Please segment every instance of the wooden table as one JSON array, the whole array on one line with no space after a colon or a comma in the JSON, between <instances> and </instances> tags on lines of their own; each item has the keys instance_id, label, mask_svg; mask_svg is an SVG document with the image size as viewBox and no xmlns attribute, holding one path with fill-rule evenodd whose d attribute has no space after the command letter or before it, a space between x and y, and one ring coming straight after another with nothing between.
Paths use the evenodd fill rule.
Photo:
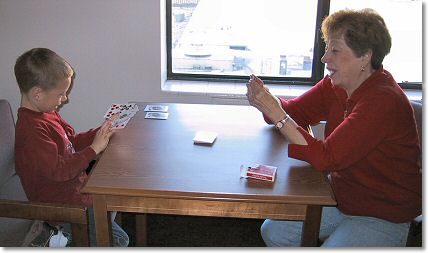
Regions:
<instances>
[{"instance_id":1,"label":"wooden table","mask_svg":"<svg viewBox=\"0 0 428 253\"><path fill-rule=\"evenodd\" d=\"M82 191L93 195L97 242L99 246L111 246L111 227L108 212L113 211L183 215L245 218L303 220L302 246L316 246L318 238L322 206L332 206L336 204L330 187L321 173L314 170L308 163L287 157L288 143L274 127L265 123L260 112L249 106L185 104L163 104L169 106L169 116L167 120L144 119L146 103L138 103L140 110L131 120L125 128L116 132L102 156L91 173L90 179ZM259 164L264 164L278 167L276 179L274 183L257 180L240 178L240 164L249 166ZM217 141L211 146L194 145L192 139L198 130L214 131L218 133ZM144 244L144 236L137 238L137 242ZM136 216L141 217L143 222L145 215Z\"/></svg>"}]
</instances>

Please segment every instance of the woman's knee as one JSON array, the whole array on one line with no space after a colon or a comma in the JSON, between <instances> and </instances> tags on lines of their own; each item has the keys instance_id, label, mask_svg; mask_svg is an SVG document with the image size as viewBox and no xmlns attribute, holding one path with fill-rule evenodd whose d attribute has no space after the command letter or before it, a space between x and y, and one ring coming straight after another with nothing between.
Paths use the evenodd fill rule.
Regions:
<instances>
[{"instance_id":1,"label":"woman's knee","mask_svg":"<svg viewBox=\"0 0 428 253\"><path fill-rule=\"evenodd\" d=\"M407 237L407 223L397 224L376 218L368 217L356 217L344 220L336 229L324 243L322 247L404 247Z\"/></svg>"},{"instance_id":2,"label":"woman's knee","mask_svg":"<svg viewBox=\"0 0 428 253\"><path fill-rule=\"evenodd\" d=\"M271 220L265 220L261 226L260 229L261 234L262 238L266 244L268 246L270 240L271 234L271 226L269 225L270 221Z\"/></svg>"}]
</instances>

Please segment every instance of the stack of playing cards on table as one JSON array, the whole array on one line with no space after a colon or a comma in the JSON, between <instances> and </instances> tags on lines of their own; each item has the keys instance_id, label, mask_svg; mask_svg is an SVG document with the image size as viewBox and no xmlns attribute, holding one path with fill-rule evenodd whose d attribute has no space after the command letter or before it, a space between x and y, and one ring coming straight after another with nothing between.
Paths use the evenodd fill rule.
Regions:
<instances>
[{"instance_id":1,"label":"stack of playing cards on table","mask_svg":"<svg viewBox=\"0 0 428 253\"><path fill-rule=\"evenodd\" d=\"M145 118L148 119L159 119L166 120L168 117L168 106L162 105L147 105L144 110L146 113Z\"/></svg>"},{"instance_id":2,"label":"stack of playing cards on table","mask_svg":"<svg viewBox=\"0 0 428 253\"><path fill-rule=\"evenodd\" d=\"M258 165L254 167L247 167L241 164L240 169L240 173L241 177L246 178L251 178L256 179L273 182L275 179L277 168L277 167L265 165Z\"/></svg>"},{"instance_id":3,"label":"stack of playing cards on table","mask_svg":"<svg viewBox=\"0 0 428 253\"><path fill-rule=\"evenodd\" d=\"M217 133L208 131L199 131L197 132L196 133L194 139L193 137L194 144L211 145L213 144L216 139L217 135Z\"/></svg>"},{"instance_id":4,"label":"stack of playing cards on table","mask_svg":"<svg viewBox=\"0 0 428 253\"><path fill-rule=\"evenodd\" d=\"M105 119L107 119L114 115L119 113L119 117L113 123L113 129L121 129L125 127L129 121L139 110L139 109L136 103L113 103L107 111L105 115L104 116Z\"/></svg>"}]
</instances>

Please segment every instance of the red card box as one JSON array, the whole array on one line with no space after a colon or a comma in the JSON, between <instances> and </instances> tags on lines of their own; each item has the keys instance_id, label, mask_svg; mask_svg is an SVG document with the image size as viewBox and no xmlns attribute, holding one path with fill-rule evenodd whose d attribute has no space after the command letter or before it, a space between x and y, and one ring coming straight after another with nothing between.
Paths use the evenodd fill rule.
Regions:
<instances>
[{"instance_id":1,"label":"red card box","mask_svg":"<svg viewBox=\"0 0 428 253\"><path fill-rule=\"evenodd\" d=\"M254 167L245 167L241 164L241 177L257 179L271 182L275 181L276 171L277 171L277 167L265 165L258 165Z\"/></svg>"}]
</instances>

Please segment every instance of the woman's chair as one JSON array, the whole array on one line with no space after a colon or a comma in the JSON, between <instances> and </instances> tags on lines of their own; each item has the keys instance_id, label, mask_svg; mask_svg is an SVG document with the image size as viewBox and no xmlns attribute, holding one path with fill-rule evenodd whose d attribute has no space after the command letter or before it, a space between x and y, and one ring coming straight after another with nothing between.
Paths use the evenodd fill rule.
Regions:
<instances>
[{"instance_id":1,"label":"woman's chair","mask_svg":"<svg viewBox=\"0 0 428 253\"><path fill-rule=\"evenodd\" d=\"M409 232L407 240L407 246L410 247L421 247L422 245L422 214L418 216L413 220L409 229ZM423 151L422 153L423 137L423 131L422 127L423 123L422 117L423 113L422 107L422 101L411 101L411 105L412 105L417 126L418 133L420 142L421 151L419 160L422 169L422 167Z\"/></svg>"},{"instance_id":2,"label":"woman's chair","mask_svg":"<svg viewBox=\"0 0 428 253\"><path fill-rule=\"evenodd\" d=\"M34 221L39 220L57 222L71 223L72 227L73 246L89 246L88 213L86 207L73 205L68 205L52 203L40 203L28 201L18 176L15 171L14 164L15 124L9 101L0 98L0 247L14 247L21 246L31 227Z\"/></svg>"}]
</instances>

